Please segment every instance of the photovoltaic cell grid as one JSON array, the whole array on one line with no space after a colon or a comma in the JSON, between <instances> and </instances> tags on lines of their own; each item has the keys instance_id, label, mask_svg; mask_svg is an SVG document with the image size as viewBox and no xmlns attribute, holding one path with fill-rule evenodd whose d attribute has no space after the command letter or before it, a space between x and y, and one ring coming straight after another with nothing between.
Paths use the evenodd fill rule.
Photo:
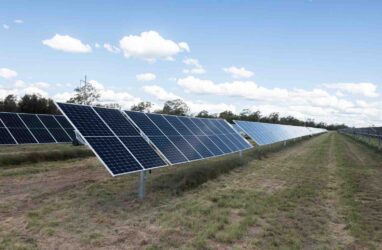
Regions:
<instances>
[{"instance_id":1,"label":"photovoltaic cell grid","mask_svg":"<svg viewBox=\"0 0 382 250\"><path fill-rule=\"evenodd\" d=\"M127 119L123 113L118 110L71 104L61 103L57 103L58 106L75 127L94 152L113 176L165 166L167 165L157 152L141 135L132 123Z\"/></svg>"},{"instance_id":2,"label":"photovoltaic cell grid","mask_svg":"<svg viewBox=\"0 0 382 250\"><path fill-rule=\"evenodd\" d=\"M74 129L66 119L65 117L61 116L28 114L22 113L0 112L0 145L25 144L54 143L61 142L71 142L74 138ZM41 120L40 116L48 117L56 121L54 130L54 134L48 127L49 124ZM64 130L57 121L56 118L65 123L67 128Z\"/></svg>"},{"instance_id":3,"label":"photovoltaic cell grid","mask_svg":"<svg viewBox=\"0 0 382 250\"><path fill-rule=\"evenodd\" d=\"M61 103L57 103L58 107L87 143L113 176L128 173L166 166L166 161L171 164L176 164L218 156L251 148L252 146L234 130L229 124L222 120L218 120L182 117L126 111L122 112L118 110L80 105Z\"/></svg>"},{"instance_id":4,"label":"photovoltaic cell grid","mask_svg":"<svg viewBox=\"0 0 382 250\"><path fill-rule=\"evenodd\" d=\"M288 140L305 136L319 134L327 131L325 129L315 128L297 126L274 124L245 121L234 121L238 128L253 139L258 145L265 145Z\"/></svg>"},{"instance_id":5,"label":"photovoltaic cell grid","mask_svg":"<svg viewBox=\"0 0 382 250\"><path fill-rule=\"evenodd\" d=\"M214 119L191 118L189 117L155 114L147 114L139 112L125 111L131 120L163 154L171 164L175 164L214 157L247 149L253 147L229 125L224 120Z\"/></svg>"}]
</instances>

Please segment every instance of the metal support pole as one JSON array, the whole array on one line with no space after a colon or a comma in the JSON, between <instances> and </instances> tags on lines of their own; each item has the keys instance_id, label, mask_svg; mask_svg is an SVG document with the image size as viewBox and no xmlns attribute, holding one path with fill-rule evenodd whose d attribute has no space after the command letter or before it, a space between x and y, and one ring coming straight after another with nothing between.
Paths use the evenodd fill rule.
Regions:
<instances>
[{"instance_id":1,"label":"metal support pole","mask_svg":"<svg viewBox=\"0 0 382 250\"><path fill-rule=\"evenodd\" d=\"M284 141L284 148L287 144L287 141Z\"/></svg>"},{"instance_id":2,"label":"metal support pole","mask_svg":"<svg viewBox=\"0 0 382 250\"><path fill-rule=\"evenodd\" d=\"M141 171L140 174L139 181L139 185L138 189L139 197L140 200L143 200L145 195L145 185L146 175L146 171Z\"/></svg>"},{"instance_id":3,"label":"metal support pole","mask_svg":"<svg viewBox=\"0 0 382 250\"><path fill-rule=\"evenodd\" d=\"M241 160L243 158L242 151L239 151L239 156Z\"/></svg>"}]
</instances>

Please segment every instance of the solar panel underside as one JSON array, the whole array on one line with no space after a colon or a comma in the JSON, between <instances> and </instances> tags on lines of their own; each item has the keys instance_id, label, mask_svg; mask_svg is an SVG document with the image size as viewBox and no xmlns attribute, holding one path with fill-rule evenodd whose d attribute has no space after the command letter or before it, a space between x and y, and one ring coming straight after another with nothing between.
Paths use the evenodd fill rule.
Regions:
<instances>
[{"instance_id":1,"label":"solar panel underside","mask_svg":"<svg viewBox=\"0 0 382 250\"><path fill-rule=\"evenodd\" d=\"M154 148L141 136L139 132L120 111L113 109L109 109L79 105L61 103L57 103L58 106L76 128L113 176L165 166L167 165Z\"/></svg>"}]
</instances>

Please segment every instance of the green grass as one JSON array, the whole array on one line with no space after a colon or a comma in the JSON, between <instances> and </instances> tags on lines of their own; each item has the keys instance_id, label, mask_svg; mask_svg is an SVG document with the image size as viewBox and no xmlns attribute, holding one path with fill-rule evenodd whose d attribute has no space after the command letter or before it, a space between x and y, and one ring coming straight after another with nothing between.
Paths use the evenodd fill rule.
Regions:
<instances>
[{"instance_id":1,"label":"green grass","mask_svg":"<svg viewBox=\"0 0 382 250\"><path fill-rule=\"evenodd\" d=\"M244 152L241 159L238 154L155 170L147 179L145 201L137 200L138 173L110 179L95 159L83 163L83 159L62 162L61 169L71 168L81 174L83 179L76 179L75 186L67 176L67 186L49 189L59 177L60 162L55 162L52 171L47 170L49 162L33 164L33 168L46 170L46 190L22 190L20 197L9 196L5 193L0 193L8 202L0 211L0 217L8 218L7 224L0 219L0 249L21 246L27 248L58 248L64 244L66 248L123 248L127 246L137 249L302 249L380 248L382 236L380 227L382 215L381 155L350 138L334 133L330 133L307 140L298 141L286 147L280 144L257 148ZM0 180L16 186L26 181L33 183L33 174L24 172L16 175L3 175ZM26 164L19 169L28 169Z\"/></svg>"},{"instance_id":2,"label":"green grass","mask_svg":"<svg viewBox=\"0 0 382 250\"><path fill-rule=\"evenodd\" d=\"M18 150L16 146L13 145L14 151L8 153L8 147L2 150L2 152L0 155L0 168L11 168L17 165L29 163L37 163L47 161L61 161L69 159L78 158L82 158L86 157L93 156L93 153L88 149L84 147L76 147L64 144L59 146L55 145L50 146L46 145L38 145L26 147L23 147L23 150ZM52 149L49 148L52 147Z\"/></svg>"}]
</instances>

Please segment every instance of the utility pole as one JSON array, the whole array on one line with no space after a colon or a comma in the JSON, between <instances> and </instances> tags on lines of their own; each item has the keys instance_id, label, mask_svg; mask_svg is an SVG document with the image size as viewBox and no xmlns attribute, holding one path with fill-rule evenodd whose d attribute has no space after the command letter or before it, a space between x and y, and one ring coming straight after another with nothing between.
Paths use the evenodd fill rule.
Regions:
<instances>
[{"instance_id":1,"label":"utility pole","mask_svg":"<svg viewBox=\"0 0 382 250\"><path fill-rule=\"evenodd\" d=\"M87 77L85 74L84 79L85 80L80 80L80 90L82 87L82 83L84 83L84 87L83 90L84 96L83 100L88 100L87 99L88 94L87 91L87 84L88 86L89 82L87 82ZM80 104L85 104L87 103L82 103L85 101L81 101L83 102Z\"/></svg>"}]
</instances>

